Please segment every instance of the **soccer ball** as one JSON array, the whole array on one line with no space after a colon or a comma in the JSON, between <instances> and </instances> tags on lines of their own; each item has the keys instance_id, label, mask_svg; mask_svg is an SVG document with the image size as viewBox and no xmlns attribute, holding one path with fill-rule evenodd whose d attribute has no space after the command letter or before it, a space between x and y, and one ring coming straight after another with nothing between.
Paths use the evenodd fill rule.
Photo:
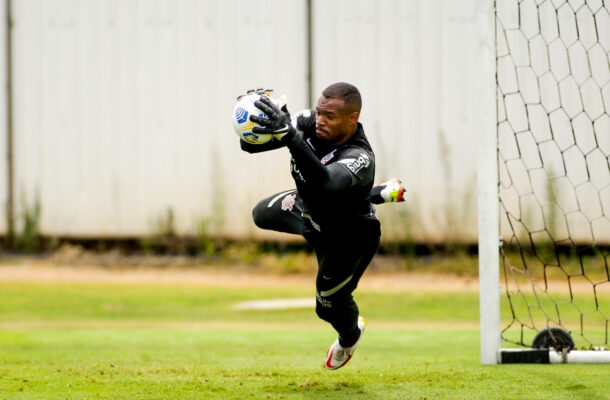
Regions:
<instances>
[{"instance_id":1,"label":"soccer ball","mask_svg":"<svg viewBox=\"0 0 610 400\"><path fill-rule=\"evenodd\" d=\"M272 135L268 134L257 134L252 132L252 129L260 125L250 121L250 116L255 115L261 117L265 117L266 115L254 105L254 102L260 98L261 94L255 93L243 96L239 99L236 104L233 111L232 118L233 126L236 133L243 141L253 144L262 144L267 142L272 139ZM276 105L280 106L277 101L272 99Z\"/></svg>"}]
</instances>

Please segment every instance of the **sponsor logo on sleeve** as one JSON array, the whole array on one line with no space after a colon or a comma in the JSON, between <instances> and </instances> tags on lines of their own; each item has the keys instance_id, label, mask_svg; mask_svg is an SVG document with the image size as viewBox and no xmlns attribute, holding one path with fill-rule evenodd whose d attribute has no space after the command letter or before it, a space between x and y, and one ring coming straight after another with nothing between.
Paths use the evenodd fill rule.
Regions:
<instances>
[{"instance_id":1,"label":"sponsor logo on sleeve","mask_svg":"<svg viewBox=\"0 0 610 400\"><path fill-rule=\"evenodd\" d=\"M338 161L340 162L346 165L346 166L351 172L355 174L359 171L364 168L368 168L370 164L370 160L369 156L364 153L360 153L359 158L352 158Z\"/></svg>"}]
</instances>

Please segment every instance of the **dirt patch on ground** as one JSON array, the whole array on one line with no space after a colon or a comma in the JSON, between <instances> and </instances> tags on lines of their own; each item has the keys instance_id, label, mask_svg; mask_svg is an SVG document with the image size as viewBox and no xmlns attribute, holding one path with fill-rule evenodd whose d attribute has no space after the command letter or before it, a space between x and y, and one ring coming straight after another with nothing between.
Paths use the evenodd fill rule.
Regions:
<instances>
[{"instance_id":1,"label":"dirt patch on ground","mask_svg":"<svg viewBox=\"0 0 610 400\"><path fill-rule=\"evenodd\" d=\"M148 257L128 260L109 254L81 259L68 257L64 254L45 257L15 257L0 261L0 281L9 282L13 281L38 282L76 282L127 283L215 286L273 286L277 285L302 286L313 286L315 278L314 273L289 274L278 274L270 273L249 265L215 265L194 263L186 257ZM473 278L464 278L447 275L378 271L372 269L365 274L360 284L360 289L377 289L397 291L408 290L427 291L478 290L478 281Z\"/></svg>"},{"instance_id":2,"label":"dirt patch on ground","mask_svg":"<svg viewBox=\"0 0 610 400\"><path fill-rule=\"evenodd\" d=\"M126 268L115 268L111 269L93 266L80 266L44 265L23 263L16 265L8 265L0 266L0 281L49 282L73 282L126 283L215 286L235 287L288 285L309 286L313 285L315 276L303 274L283 276L263 273L249 272L244 268L236 268L220 269L216 267L182 268L156 268L148 267ZM475 280L454 277L411 273L384 273L372 272L366 274L361 281L360 288L391 290L428 290L448 291L455 290L478 290L478 284Z\"/></svg>"}]
</instances>

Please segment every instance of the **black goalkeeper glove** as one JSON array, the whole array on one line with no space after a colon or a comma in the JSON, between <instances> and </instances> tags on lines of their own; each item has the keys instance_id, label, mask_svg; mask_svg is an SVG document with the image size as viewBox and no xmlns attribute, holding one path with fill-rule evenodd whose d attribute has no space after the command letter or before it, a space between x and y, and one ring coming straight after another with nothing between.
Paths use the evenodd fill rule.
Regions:
<instances>
[{"instance_id":1,"label":"black goalkeeper glove","mask_svg":"<svg viewBox=\"0 0 610 400\"><path fill-rule=\"evenodd\" d=\"M315 134L316 118L316 109L308 109L299 112L293 120L296 129L303 132L307 133L313 136Z\"/></svg>"},{"instance_id":2,"label":"black goalkeeper glove","mask_svg":"<svg viewBox=\"0 0 610 400\"><path fill-rule=\"evenodd\" d=\"M251 121L260 125L260 127L254 127L251 132L258 134L272 134L276 139L280 140L287 136L292 137L296 132L290 121L290 116L285 104L281 110L267 95L262 95L259 100L255 101L254 105L266 115L266 117L261 117L254 115L249 116Z\"/></svg>"}]
</instances>

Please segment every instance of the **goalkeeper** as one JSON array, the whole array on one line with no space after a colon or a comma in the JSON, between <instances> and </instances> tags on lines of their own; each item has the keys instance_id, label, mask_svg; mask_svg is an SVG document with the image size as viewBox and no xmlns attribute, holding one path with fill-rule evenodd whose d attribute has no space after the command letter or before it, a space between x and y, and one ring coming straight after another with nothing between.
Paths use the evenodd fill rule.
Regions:
<instances>
[{"instance_id":1,"label":"goalkeeper","mask_svg":"<svg viewBox=\"0 0 610 400\"><path fill-rule=\"evenodd\" d=\"M328 350L325 359L325 368L334 369L342 367L350 360L366 327L352 294L379 246L381 232L373 204L404 201L404 188L396 178L374 188L375 156L359 120L361 97L357 87L341 82L330 85L322 92L315 109L300 112L292 122L285 105L280 109L264 94L255 104L267 117L251 116L251 120L261 126L253 129L254 134L272 134L274 139L264 144L254 145L241 141L242 150L253 153L287 147L291 155L290 170L297 189L277 193L261 201L253 208L253 218L256 225L261 228L302 235L315 251L318 263L316 282L316 313L337 331L338 337ZM268 95L272 92L262 91Z\"/></svg>"}]
</instances>

